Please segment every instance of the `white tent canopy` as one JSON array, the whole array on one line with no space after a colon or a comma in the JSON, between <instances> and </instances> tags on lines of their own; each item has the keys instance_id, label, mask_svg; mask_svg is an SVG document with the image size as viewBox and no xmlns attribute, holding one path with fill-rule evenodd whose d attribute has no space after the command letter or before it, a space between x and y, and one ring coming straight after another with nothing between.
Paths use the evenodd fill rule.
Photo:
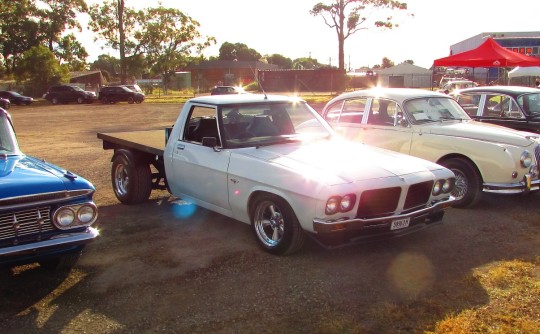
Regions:
<instances>
[{"instance_id":1,"label":"white tent canopy","mask_svg":"<svg viewBox=\"0 0 540 334\"><path fill-rule=\"evenodd\" d=\"M508 72L508 76L509 78L520 77L535 76L539 76L540 78L540 67L515 67L514 69Z\"/></svg>"}]
</instances>

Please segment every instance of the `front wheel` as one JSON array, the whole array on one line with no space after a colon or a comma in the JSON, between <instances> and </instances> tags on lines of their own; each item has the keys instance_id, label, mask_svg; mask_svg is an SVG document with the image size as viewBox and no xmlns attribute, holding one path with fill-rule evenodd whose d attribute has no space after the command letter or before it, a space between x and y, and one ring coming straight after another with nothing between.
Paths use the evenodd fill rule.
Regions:
<instances>
[{"instance_id":1,"label":"front wheel","mask_svg":"<svg viewBox=\"0 0 540 334\"><path fill-rule=\"evenodd\" d=\"M51 103L55 105L59 104L59 102L58 98L55 97L51 99Z\"/></svg>"},{"instance_id":2,"label":"front wheel","mask_svg":"<svg viewBox=\"0 0 540 334\"><path fill-rule=\"evenodd\" d=\"M128 104L133 104L135 101L133 97L128 97L128 101L127 99Z\"/></svg>"},{"instance_id":3,"label":"front wheel","mask_svg":"<svg viewBox=\"0 0 540 334\"><path fill-rule=\"evenodd\" d=\"M252 208L252 221L251 226L253 231L260 246L268 252L277 255L285 255L295 253L301 249L305 240L305 234L299 223L297 218L289 204L281 198L270 194L265 194L259 196L255 201Z\"/></svg>"},{"instance_id":4,"label":"front wheel","mask_svg":"<svg viewBox=\"0 0 540 334\"><path fill-rule=\"evenodd\" d=\"M82 253L82 247L75 251L56 256L56 257L41 261L39 263L41 267L47 270L61 271L65 271L69 270L74 267L76 263L79 259Z\"/></svg>"},{"instance_id":5,"label":"front wheel","mask_svg":"<svg viewBox=\"0 0 540 334\"><path fill-rule=\"evenodd\" d=\"M454 158L441 162L441 164L455 173L456 179L455 187L451 194L456 200L453 204L454 207L464 208L474 206L480 198L482 183L480 174L472 163L462 158Z\"/></svg>"},{"instance_id":6,"label":"front wheel","mask_svg":"<svg viewBox=\"0 0 540 334\"><path fill-rule=\"evenodd\" d=\"M152 188L152 177L149 164L141 163L136 163L130 154L124 152L116 154L113 158L113 162L111 172L112 187L119 201L125 204L135 204L143 202L149 198Z\"/></svg>"},{"instance_id":7,"label":"front wheel","mask_svg":"<svg viewBox=\"0 0 540 334\"><path fill-rule=\"evenodd\" d=\"M77 100L78 105L79 104L83 104L84 102L84 98L82 97L78 97Z\"/></svg>"}]
</instances>

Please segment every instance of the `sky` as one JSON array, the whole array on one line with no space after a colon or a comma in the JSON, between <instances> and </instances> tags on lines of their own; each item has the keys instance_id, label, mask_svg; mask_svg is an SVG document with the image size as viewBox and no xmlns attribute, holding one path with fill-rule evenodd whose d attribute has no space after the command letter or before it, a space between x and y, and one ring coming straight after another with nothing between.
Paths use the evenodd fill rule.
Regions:
<instances>
[{"instance_id":1,"label":"sky","mask_svg":"<svg viewBox=\"0 0 540 334\"><path fill-rule=\"evenodd\" d=\"M349 37L345 43L345 67L353 69L381 64L384 56L396 64L412 59L415 65L430 69L435 59L448 56L451 45L484 32L507 32L540 31L540 2L533 0L494 1L490 0L404 0L413 16L404 15L403 11L395 11L391 13L400 26L389 30L380 30L371 25L364 25L367 29L359 31ZM225 42L245 44L263 55L276 53L292 59L304 57L312 57L322 64L338 65L338 49L336 31L328 27L320 16L311 16L310 11L317 2L330 3L330 0L161 0L162 6L176 8L200 23L199 31L202 35L215 37L218 44L205 50L205 56L218 56L221 44ZM89 55L88 61L93 62L101 53L119 57L118 52L102 49L103 43L93 41L94 34L84 30L79 36ZM141 9L158 2L135 0L125 0L126 6ZM86 0L90 4L99 0Z\"/></svg>"}]
</instances>

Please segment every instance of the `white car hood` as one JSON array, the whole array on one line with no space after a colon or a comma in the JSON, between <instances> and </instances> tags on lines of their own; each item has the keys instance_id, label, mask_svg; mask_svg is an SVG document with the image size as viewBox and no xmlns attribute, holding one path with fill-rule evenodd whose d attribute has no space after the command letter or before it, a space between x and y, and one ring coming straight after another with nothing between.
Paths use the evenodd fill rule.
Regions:
<instances>
[{"instance_id":1,"label":"white car hood","mask_svg":"<svg viewBox=\"0 0 540 334\"><path fill-rule=\"evenodd\" d=\"M538 137L538 135L532 133L519 131L501 126L473 121L460 122L450 121L444 121L436 126L430 123L430 127L420 127L422 132L453 137L460 137L511 145L526 147L532 144L531 137Z\"/></svg>"},{"instance_id":2,"label":"white car hood","mask_svg":"<svg viewBox=\"0 0 540 334\"><path fill-rule=\"evenodd\" d=\"M315 179L331 185L381 178L394 177L444 168L429 161L398 153L365 145L360 143L338 139L333 140L321 140L316 142L280 145L264 146L245 150L243 154L255 158L260 159L287 169L292 170L306 178Z\"/></svg>"}]
</instances>

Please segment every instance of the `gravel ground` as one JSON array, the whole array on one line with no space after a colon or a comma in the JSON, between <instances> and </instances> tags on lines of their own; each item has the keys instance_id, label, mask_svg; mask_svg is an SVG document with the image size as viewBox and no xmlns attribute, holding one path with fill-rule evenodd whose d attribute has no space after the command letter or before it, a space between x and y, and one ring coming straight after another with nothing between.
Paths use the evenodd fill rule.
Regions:
<instances>
[{"instance_id":1,"label":"gravel ground","mask_svg":"<svg viewBox=\"0 0 540 334\"><path fill-rule=\"evenodd\" d=\"M0 333L150 333L161 332L184 333L421 333L449 315L486 304L488 300L486 293L470 274L472 269L492 262L518 258L528 260L540 254L539 195L519 196L503 196L485 195L475 209L449 209L442 224L399 239L361 245L329 251L310 241L302 252L289 257L275 257L260 250L248 226L200 208L188 217L178 210L177 199L164 192L155 192L148 203L132 206L121 205L115 198L110 185L110 160L112 152L103 150L96 132L160 129L173 124L181 105L144 103L136 106L121 103L113 105L14 106L11 111L21 147L25 153L45 159L79 174L93 182L97 189L95 200L100 209L99 227L102 235L87 247L76 267L68 273L50 273L35 265L14 268L0 273Z\"/></svg>"}]
</instances>

